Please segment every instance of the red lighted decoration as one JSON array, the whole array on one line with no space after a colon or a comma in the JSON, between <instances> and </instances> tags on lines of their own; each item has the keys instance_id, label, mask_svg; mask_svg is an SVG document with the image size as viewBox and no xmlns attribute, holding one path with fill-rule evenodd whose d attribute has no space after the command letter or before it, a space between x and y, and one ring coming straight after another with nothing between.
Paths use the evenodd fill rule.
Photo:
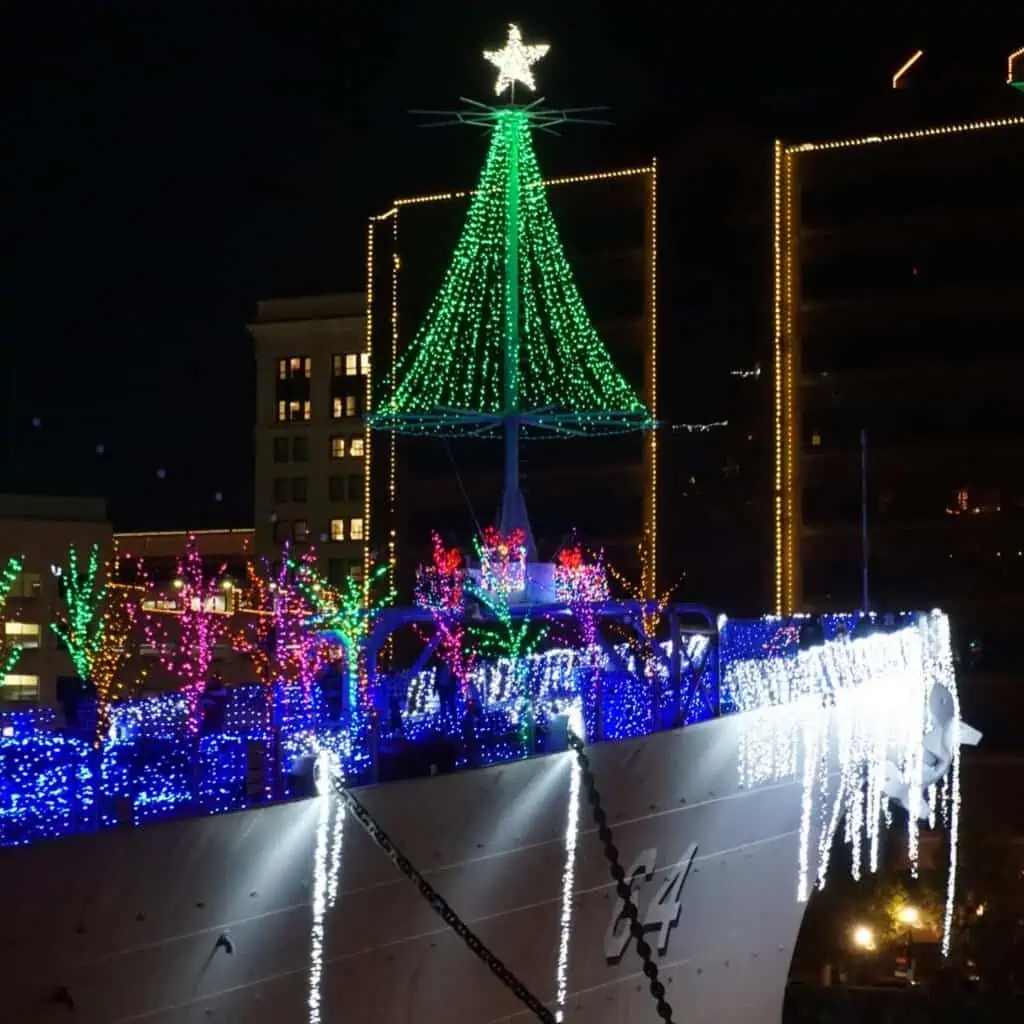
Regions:
<instances>
[{"instance_id":1,"label":"red lighted decoration","mask_svg":"<svg viewBox=\"0 0 1024 1024\"><path fill-rule=\"evenodd\" d=\"M417 603L430 611L437 641L438 655L457 680L461 694L466 699L470 698L469 685L475 656L466 646L466 630L463 621L466 576L465 557L458 547L446 548L438 534L433 533L432 565L420 567L417 573Z\"/></svg>"},{"instance_id":2,"label":"red lighted decoration","mask_svg":"<svg viewBox=\"0 0 1024 1024\"><path fill-rule=\"evenodd\" d=\"M588 562L582 548L577 543L561 549L556 556L554 574L557 601L574 606L599 603L608 599L609 591L607 576L602 555L598 555L594 561Z\"/></svg>"}]
</instances>

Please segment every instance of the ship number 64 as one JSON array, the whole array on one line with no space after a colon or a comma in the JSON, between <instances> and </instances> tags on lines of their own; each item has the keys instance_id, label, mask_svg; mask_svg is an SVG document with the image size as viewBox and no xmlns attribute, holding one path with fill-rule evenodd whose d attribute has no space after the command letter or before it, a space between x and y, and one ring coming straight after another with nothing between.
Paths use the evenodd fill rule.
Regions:
<instances>
[{"instance_id":1,"label":"ship number 64","mask_svg":"<svg viewBox=\"0 0 1024 1024\"><path fill-rule=\"evenodd\" d=\"M632 888L634 902L638 905L644 932L657 930L658 934L652 943L659 954L664 954L667 949L671 930L678 922L681 910L681 893L697 850L696 844L691 844L677 864L668 870L667 876L648 905L645 913L636 896L644 881L650 881L654 874L657 857L657 849L644 850L625 874L625 881ZM632 938L628 920L623 913L624 904L620 897L615 903L611 920L605 936L605 954L609 963L618 963L627 949Z\"/></svg>"}]
</instances>

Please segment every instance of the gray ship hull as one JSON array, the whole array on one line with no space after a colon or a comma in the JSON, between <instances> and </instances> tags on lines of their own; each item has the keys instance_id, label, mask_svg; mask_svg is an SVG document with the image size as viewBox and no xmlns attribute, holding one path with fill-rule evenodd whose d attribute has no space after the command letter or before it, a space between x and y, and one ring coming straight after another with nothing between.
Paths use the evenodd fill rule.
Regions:
<instances>
[{"instance_id":1,"label":"gray ship hull","mask_svg":"<svg viewBox=\"0 0 1024 1024\"><path fill-rule=\"evenodd\" d=\"M230 815L80 837L33 847L0 850L0 976L7 1020L29 1023L63 1018L59 1002L73 1001L76 1020L107 1024L307 1021L312 987L320 990L320 1020L404 1024L526 1022L531 1016L442 922L348 813L339 824L339 800L322 798ZM637 880L636 900L642 914L696 843L689 869L665 903L681 902L677 921L650 936L677 1021L776 1024L803 911L797 892L802 787L799 772L781 782L741 789L738 767L742 734L761 713L754 711L632 741L595 745L588 752L625 870L645 851L656 851ZM563 894L574 759L568 753L478 770L363 789L359 797L393 839L489 946L550 1007L559 1003L559 954L569 954L561 977L565 1019L607 1024L658 1020L632 943L615 964L607 956L616 898L585 796L580 801L567 949L563 949ZM216 945L227 934L232 952Z\"/></svg>"}]
</instances>

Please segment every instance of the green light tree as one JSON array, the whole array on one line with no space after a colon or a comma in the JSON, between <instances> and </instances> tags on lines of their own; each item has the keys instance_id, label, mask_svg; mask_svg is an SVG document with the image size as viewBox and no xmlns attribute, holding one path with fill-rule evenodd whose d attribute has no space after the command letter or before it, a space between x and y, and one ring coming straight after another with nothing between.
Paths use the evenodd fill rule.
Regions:
<instances>
[{"instance_id":1,"label":"green light tree","mask_svg":"<svg viewBox=\"0 0 1024 1024\"><path fill-rule=\"evenodd\" d=\"M503 533L524 529L531 559L535 549L519 484L519 435L583 436L626 432L653 427L649 411L614 364L586 310L552 215L532 140L532 131L578 119L573 111L551 111L535 103L515 105L515 83L534 89L531 65L547 53L548 46L524 46L518 28L511 26L505 49L483 55L500 70L496 93L511 92L509 105L493 108L478 103L456 115L457 122L486 126L492 138L478 186L471 200L465 224L439 290L420 327L385 380L383 395L370 419L371 426L399 433L505 437L505 482L498 524Z\"/></svg>"},{"instance_id":2,"label":"green light tree","mask_svg":"<svg viewBox=\"0 0 1024 1024\"><path fill-rule=\"evenodd\" d=\"M472 584L469 589L472 595L490 615L491 621L472 625L470 631L481 655L509 659L512 685L521 738L528 750L532 749L532 738L535 726L534 700L529 677L529 659L549 631L549 624L532 619L525 607L519 615L515 615L512 602L513 587L505 584L501 574L490 576L482 571L480 584ZM496 532L487 531L482 542L478 537L475 542L477 556L483 566L488 562L488 541L493 536L495 544L504 545L508 540Z\"/></svg>"},{"instance_id":3,"label":"green light tree","mask_svg":"<svg viewBox=\"0 0 1024 1024\"><path fill-rule=\"evenodd\" d=\"M306 622L306 630L333 634L340 644L344 653L345 683L349 709L355 710L368 707L369 696L365 691L365 642L380 613L394 602L396 591L392 589L382 590L379 584L389 571L388 565L373 567L361 580L349 575L339 587L332 586L316 570L311 561L292 562L300 592L313 610Z\"/></svg>"},{"instance_id":4,"label":"green light tree","mask_svg":"<svg viewBox=\"0 0 1024 1024\"><path fill-rule=\"evenodd\" d=\"M106 622L102 610L107 591L106 573L102 571L99 546L93 544L85 571L81 573L75 545L70 546L67 566L61 568L59 573L66 612L51 623L51 629L65 645L78 676L83 680L91 680L93 663L101 649Z\"/></svg>"},{"instance_id":5,"label":"green light tree","mask_svg":"<svg viewBox=\"0 0 1024 1024\"><path fill-rule=\"evenodd\" d=\"M0 573L0 684L6 674L14 669L22 650L22 645L7 634L5 623L10 620L7 611L7 602L15 581L23 569L24 563L21 557L10 557Z\"/></svg>"}]
</instances>

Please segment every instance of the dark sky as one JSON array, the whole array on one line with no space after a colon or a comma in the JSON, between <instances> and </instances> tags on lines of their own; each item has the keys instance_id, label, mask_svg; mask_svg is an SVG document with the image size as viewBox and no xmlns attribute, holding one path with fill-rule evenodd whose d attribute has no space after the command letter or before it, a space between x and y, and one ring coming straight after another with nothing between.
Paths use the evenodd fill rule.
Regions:
<instances>
[{"instance_id":1,"label":"dark sky","mask_svg":"<svg viewBox=\"0 0 1024 1024\"><path fill-rule=\"evenodd\" d=\"M903 25L860 4L845 14L835 6L734 4L676 5L560 2L493 4L308 3L257 4L97 3L36 4L3 30L4 65L14 79L0 98L5 156L0 172L0 223L6 260L0 294L6 425L0 488L106 493L119 527L249 523L253 372L246 322L260 297L362 288L365 220L393 196L473 183L485 150L471 130L420 130L409 109L455 107L461 95L487 100L494 80L479 50L503 43L506 21L519 20L527 40L553 44L538 72L544 96L559 106L610 104L615 124L542 145L546 170L590 170L661 152L701 113L770 93L806 92L883 73L919 40L922 30L901 4Z\"/></svg>"}]
</instances>

